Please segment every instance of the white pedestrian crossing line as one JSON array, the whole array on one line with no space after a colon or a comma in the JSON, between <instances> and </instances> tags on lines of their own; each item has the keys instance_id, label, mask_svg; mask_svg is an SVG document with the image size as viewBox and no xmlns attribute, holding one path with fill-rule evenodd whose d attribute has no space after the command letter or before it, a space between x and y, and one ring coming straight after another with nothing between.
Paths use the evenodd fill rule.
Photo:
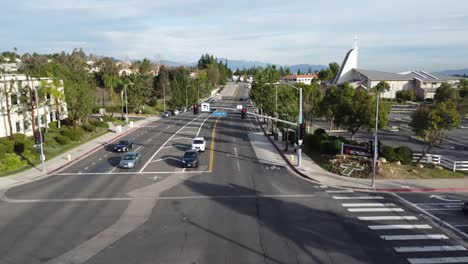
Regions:
<instances>
[{"instance_id":1,"label":"white pedestrian crossing line","mask_svg":"<svg viewBox=\"0 0 468 264\"><path fill-rule=\"evenodd\" d=\"M395 247L394 249L398 252L425 252L444 251L466 251L466 248L462 246L424 246L422 247Z\"/></svg>"},{"instance_id":2,"label":"white pedestrian crossing line","mask_svg":"<svg viewBox=\"0 0 468 264\"><path fill-rule=\"evenodd\" d=\"M343 203L342 206L345 207L380 207L395 206L395 204L391 203Z\"/></svg>"},{"instance_id":3,"label":"white pedestrian crossing line","mask_svg":"<svg viewBox=\"0 0 468 264\"><path fill-rule=\"evenodd\" d=\"M444 263L463 263L468 262L468 257L443 257L441 258L408 258L407 260L412 264L432 264L439 263L437 264Z\"/></svg>"},{"instance_id":4,"label":"white pedestrian crossing line","mask_svg":"<svg viewBox=\"0 0 468 264\"><path fill-rule=\"evenodd\" d=\"M348 208L347 210L350 212L402 212L405 211L401 208Z\"/></svg>"},{"instance_id":5,"label":"white pedestrian crossing line","mask_svg":"<svg viewBox=\"0 0 468 264\"><path fill-rule=\"evenodd\" d=\"M351 190L330 190L325 192L329 193L352 193L355 191Z\"/></svg>"},{"instance_id":6,"label":"white pedestrian crossing line","mask_svg":"<svg viewBox=\"0 0 468 264\"><path fill-rule=\"evenodd\" d=\"M384 221L401 220L418 220L418 218L414 216L363 216L361 217L356 217L360 220L365 221Z\"/></svg>"},{"instance_id":7,"label":"white pedestrian crossing line","mask_svg":"<svg viewBox=\"0 0 468 264\"><path fill-rule=\"evenodd\" d=\"M367 200L380 199L384 199L384 197L380 196L347 196L332 196L333 199L339 200L343 200L347 199L350 200L354 199L359 200Z\"/></svg>"},{"instance_id":8,"label":"white pedestrian crossing line","mask_svg":"<svg viewBox=\"0 0 468 264\"><path fill-rule=\"evenodd\" d=\"M445 239L449 239L446 235L440 234L428 234L426 235L382 235L381 238L385 240L434 240Z\"/></svg>"},{"instance_id":9,"label":"white pedestrian crossing line","mask_svg":"<svg viewBox=\"0 0 468 264\"><path fill-rule=\"evenodd\" d=\"M410 225L412 224L406 225L402 224L399 224L395 225L372 225L368 227L372 230L382 230L401 229L432 229L432 227L426 224L416 225Z\"/></svg>"}]
</instances>

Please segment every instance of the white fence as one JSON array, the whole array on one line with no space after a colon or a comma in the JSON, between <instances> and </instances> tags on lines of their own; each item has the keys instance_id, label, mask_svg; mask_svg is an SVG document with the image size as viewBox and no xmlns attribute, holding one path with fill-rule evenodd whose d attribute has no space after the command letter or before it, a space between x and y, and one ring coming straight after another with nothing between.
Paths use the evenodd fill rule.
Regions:
<instances>
[{"instance_id":1,"label":"white fence","mask_svg":"<svg viewBox=\"0 0 468 264\"><path fill-rule=\"evenodd\" d=\"M468 161L456 161L446 158L441 155L426 154L421 160L421 162L425 163L429 163L438 164L447 169L454 171L468 171ZM423 155L420 153L414 153L413 156L413 162L415 162Z\"/></svg>"}]
</instances>

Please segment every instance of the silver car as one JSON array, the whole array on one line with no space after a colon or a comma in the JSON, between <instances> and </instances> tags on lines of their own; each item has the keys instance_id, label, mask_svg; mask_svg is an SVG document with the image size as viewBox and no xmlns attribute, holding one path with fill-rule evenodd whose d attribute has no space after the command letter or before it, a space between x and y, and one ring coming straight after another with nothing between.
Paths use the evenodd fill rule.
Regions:
<instances>
[{"instance_id":1,"label":"silver car","mask_svg":"<svg viewBox=\"0 0 468 264\"><path fill-rule=\"evenodd\" d=\"M141 162L141 157L140 153L136 152L127 152L122 158L119 163L118 167L123 168L133 168L137 165L136 164Z\"/></svg>"}]
</instances>

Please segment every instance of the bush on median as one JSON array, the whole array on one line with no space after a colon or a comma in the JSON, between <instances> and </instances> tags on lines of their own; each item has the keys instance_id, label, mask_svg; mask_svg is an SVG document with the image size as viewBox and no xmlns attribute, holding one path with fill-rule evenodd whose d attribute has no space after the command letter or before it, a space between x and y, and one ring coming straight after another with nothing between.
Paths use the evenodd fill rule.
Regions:
<instances>
[{"instance_id":1,"label":"bush on median","mask_svg":"<svg viewBox=\"0 0 468 264\"><path fill-rule=\"evenodd\" d=\"M54 138L57 143L61 145L65 145L69 143L70 142L70 138L67 137L62 135L58 135Z\"/></svg>"}]
</instances>

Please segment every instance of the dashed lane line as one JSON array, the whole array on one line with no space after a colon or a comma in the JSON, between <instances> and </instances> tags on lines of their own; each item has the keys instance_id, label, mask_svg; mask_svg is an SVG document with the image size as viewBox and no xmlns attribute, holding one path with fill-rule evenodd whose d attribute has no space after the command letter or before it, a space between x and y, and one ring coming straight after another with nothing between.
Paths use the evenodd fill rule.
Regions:
<instances>
[{"instance_id":1,"label":"dashed lane line","mask_svg":"<svg viewBox=\"0 0 468 264\"><path fill-rule=\"evenodd\" d=\"M426 224L416 225L409 225L399 224L397 225L373 225L367 226L372 230L385 230L404 229L432 229L432 227Z\"/></svg>"},{"instance_id":2,"label":"dashed lane line","mask_svg":"<svg viewBox=\"0 0 468 264\"><path fill-rule=\"evenodd\" d=\"M413 247L394 247L395 251L400 252L425 252L444 251L466 251L466 248L460 245L461 246L433 246Z\"/></svg>"},{"instance_id":3,"label":"dashed lane line","mask_svg":"<svg viewBox=\"0 0 468 264\"><path fill-rule=\"evenodd\" d=\"M360 220L365 221L385 221L402 220L418 220L418 218L414 216L362 216L360 217L356 217Z\"/></svg>"},{"instance_id":4,"label":"dashed lane line","mask_svg":"<svg viewBox=\"0 0 468 264\"><path fill-rule=\"evenodd\" d=\"M348 208L350 209L346 209L350 212L402 212L405 210L401 208Z\"/></svg>"},{"instance_id":5,"label":"dashed lane line","mask_svg":"<svg viewBox=\"0 0 468 264\"><path fill-rule=\"evenodd\" d=\"M345 203L341 205L344 207L380 207L395 206L395 204L393 203Z\"/></svg>"},{"instance_id":6,"label":"dashed lane line","mask_svg":"<svg viewBox=\"0 0 468 264\"><path fill-rule=\"evenodd\" d=\"M408 258L407 260L412 264L432 264L451 263L464 263L468 262L468 257L444 257L442 258Z\"/></svg>"},{"instance_id":7,"label":"dashed lane line","mask_svg":"<svg viewBox=\"0 0 468 264\"><path fill-rule=\"evenodd\" d=\"M384 199L384 197L380 196L347 196L332 196L333 199L340 200L344 200L348 199L349 200L353 199L360 200L365 200L380 199Z\"/></svg>"},{"instance_id":8,"label":"dashed lane line","mask_svg":"<svg viewBox=\"0 0 468 264\"><path fill-rule=\"evenodd\" d=\"M424 235L384 235L380 236L382 239L387 240L442 240L449 239L446 235L440 234L426 234Z\"/></svg>"}]
</instances>

